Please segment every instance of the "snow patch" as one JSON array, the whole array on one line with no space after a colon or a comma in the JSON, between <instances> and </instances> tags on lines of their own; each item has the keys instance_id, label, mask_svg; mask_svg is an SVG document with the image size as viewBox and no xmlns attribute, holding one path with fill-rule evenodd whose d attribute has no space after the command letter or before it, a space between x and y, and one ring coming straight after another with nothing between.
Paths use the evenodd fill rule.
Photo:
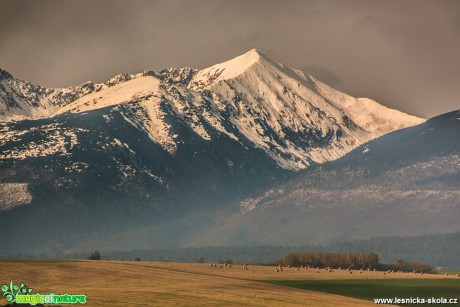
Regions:
<instances>
[{"instance_id":1,"label":"snow patch","mask_svg":"<svg viewBox=\"0 0 460 307\"><path fill-rule=\"evenodd\" d=\"M75 162L70 165L65 167L65 171L68 173L81 173L85 171L89 166L90 165L84 162Z\"/></svg>"},{"instance_id":2,"label":"snow patch","mask_svg":"<svg viewBox=\"0 0 460 307\"><path fill-rule=\"evenodd\" d=\"M68 149L71 149L78 144L78 139L77 134L83 132L88 132L88 130L77 128L62 128L57 124L50 124L37 127L33 127L29 130L15 131L6 131L0 134L0 146L3 146L12 141L19 143L19 145L14 147L11 149L2 150L0 153L0 160L5 159L17 159L21 160L32 157L43 157L51 155L69 155ZM34 135L38 133L44 135L45 139L40 142L32 141L26 141L26 138Z\"/></svg>"},{"instance_id":3,"label":"snow patch","mask_svg":"<svg viewBox=\"0 0 460 307\"><path fill-rule=\"evenodd\" d=\"M28 204L32 201L32 195L28 192L28 183L0 183L0 211L9 210L14 208L20 206Z\"/></svg>"},{"instance_id":4,"label":"snow patch","mask_svg":"<svg viewBox=\"0 0 460 307\"><path fill-rule=\"evenodd\" d=\"M265 193L255 198L249 198L241 202L240 202L239 206L240 212L236 215L238 216L244 214L246 214L254 210L259 207L258 206L259 204L267 202L269 198L274 197L279 197L284 194L284 190L282 189L272 189L265 191Z\"/></svg>"}]
</instances>

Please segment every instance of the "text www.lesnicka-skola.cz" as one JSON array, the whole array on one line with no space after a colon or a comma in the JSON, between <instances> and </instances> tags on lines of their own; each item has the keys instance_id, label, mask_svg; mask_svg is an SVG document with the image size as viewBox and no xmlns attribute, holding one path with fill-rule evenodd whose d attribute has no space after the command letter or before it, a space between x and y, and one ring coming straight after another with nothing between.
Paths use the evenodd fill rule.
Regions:
<instances>
[{"instance_id":1,"label":"text www.lesnicka-skola.cz","mask_svg":"<svg viewBox=\"0 0 460 307\"><path fill-rule=\"evenodd\" d=\"M403 298L393 297L395 298L374 298L374 303L377 304L458 304L458 298L442 298L444 297L436 298L435 297L429 298L421 298L417 297Z\"/></svg>"}]
</instances>

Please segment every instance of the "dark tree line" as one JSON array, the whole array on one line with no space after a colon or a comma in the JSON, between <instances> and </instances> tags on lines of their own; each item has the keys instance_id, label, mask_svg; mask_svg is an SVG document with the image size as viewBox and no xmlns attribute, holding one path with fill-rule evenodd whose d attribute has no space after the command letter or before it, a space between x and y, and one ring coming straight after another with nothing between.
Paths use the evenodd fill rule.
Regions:
<instances>
[{"instance_id":1,"label":"dark tree line","mask_svg":"<svg viewBox=\"0 0 460 307\"><path fill-rule=\"evenodd\" d=\"M364 269L377 269L379 266L379 259L377 254L373 253L320 253L298 252L290 253L280 261L283 264L297 267L304 266L326 268L326 267L335 268Z\"/></svg>"},{"instance_id":2,"label":"dark tree line","mask_svg":"<svg viewBox=\"0 0 460 307\"><path fill-rule=\"evenodd\" d=\"M421 273L419 272L428 273L432 273L436 270L430 265L424 263L416 262L406 262L400 259L396 263L392 264L380 264L379 268L384 271L389 270L397 271L410 272L414 272Z\"/></svg>"},{"instance_id":3,"label":"dark tree line","mask_svg":"<svg viewBox=\"0 0 460 307\"><path fill-rule=\"evenodd\" d=\"M447 234L438 234L409 237L384 237L365 240L358 240L347 243L340 243L328 245L294 246L210 246L179 248L121 251L108 251L99 249L105 260L130 260L138 258L150 261L161 261L165 260L179 262L197 262L202 257L201 261L217 263L222 262L229 258L235 263L257 263L264 264L275 263L276 259L282 259L290 253L300 252L321 253L373 253L378 254L381 263L394 263L399 259L403 259L409 263L427 263L435 267L442 267L443 270L460 268L459 258L460 250L460 232ZM34 253L26 254L3 254L0 247L0 258L14 258L19 259L23 258L62 259L87 259L91 251L83 251L79 253L55 254Z\"/></svg>"}]
</instances>

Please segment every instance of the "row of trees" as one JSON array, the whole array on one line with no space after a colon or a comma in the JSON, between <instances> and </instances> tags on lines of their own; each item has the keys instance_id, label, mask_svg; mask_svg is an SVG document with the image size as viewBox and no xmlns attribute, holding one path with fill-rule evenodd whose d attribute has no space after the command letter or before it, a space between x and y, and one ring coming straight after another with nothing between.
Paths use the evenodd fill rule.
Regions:
<instances>
[{"instance_id":1,"label":"row of trees","mask_svg":"<svg viewBox=\"0 0 460 307\"><path fill-rule=\"evenodd\" d=\"M297 267L302 266L319 267L324 268L326 267L335 268L366 269L391 270L397 271L412 272L412 271L419 272L430 273L434 272L433 267L427 264L416 262L406 262L400 259L395 264L380 264L378 255L374 253L320 253L298 252L291 252L283 259L277 261L277 264L289 265ZM101 254L97 251L93 251L88 258L90 260L101 260ZM225 260L218 261L221 263L233 264L233 260L227 257ZM199 263L204 263L205 261L204 257L200 257L197 261ZM140 261L140 258L135 258L134 261Z\"/></svg>"},{"instance_id":2,"label":"row of trees","mask_svg":"<svg viewBox=\"0 0 460 307\"><path fill-rule=\"evenodd\" d=\"M379 266L379 259L377 254L373 253L320 253L298 252L290 253L280 261L280 264L294 266L298 267L302 266L319 267L323 268L327 267L336 268L342 268L359 269L363 268L368 269L377 269Z\"/></svg>"},{"instance_id":3,"label":"row of trees","mask_svg":"<svg viewBox=\"0 0 460 307\"><path fill-rule=\"evenodd\" d=\"M143 250L119 251L102 251L104 260L131 260L137 258L144 260L159 261L167 260L181 262L195 262L202 257L202 261L217 263L223 262L228 258L237 263L273 263L277 259L282 259L290 253L302 252L307 251L314 253L377 253L381 263L393 263L398 259L403 259L412 263L421 262L430 264L436 267L441 267L445 270L459 269L458 255L460 254L460 232L448 234L438 234L410 237L384 237L365 240L358 240L347 243L340 243L329 245L291 246L240 246L226 247L212 246ZM23 258L78 259L87 259L90 251L68 254L3 254L0 247L0 258L14 258L19 259ZM405 270L403 267L398 270ZM397 268L390 268L396 270Z\"/></svg>"},{"instance_id":4,"label":"row of trees","mask_svg":"<svg viewBox=\"0 0 460 307\"><path fill-rule=\"evenodd\" d=\"M381 270L390 270L407 272L411 272L416 271L414 272L432 273L436 270L430 265L424 263L418 262L406 262L401 259L397 259L399 260L396 263L392 264L381 264L380 267Z\"/></svg>"}]
</instances>

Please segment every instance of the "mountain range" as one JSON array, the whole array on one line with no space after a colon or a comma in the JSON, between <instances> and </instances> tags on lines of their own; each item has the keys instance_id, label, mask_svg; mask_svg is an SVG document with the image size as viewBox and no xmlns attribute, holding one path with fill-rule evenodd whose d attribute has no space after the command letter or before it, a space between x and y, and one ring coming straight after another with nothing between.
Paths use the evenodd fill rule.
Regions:
<instances>
[{"instance_id":1,"label":"mountain range","mask_svg":"<svg viewBox=\"0 0 460 307\"><path fill-rule=\"evenodd\" d=\"M455 113L427 121L386 107L366 98L355 98L334 89L305 73L278 63L255 49L228 61L203 69L175 68L132 74L120 74L103 83L88 82L83 85L61 89L47 89L15 78L8 72L0 69L0 231L13 239L4 244L4 250L10 252L64 250L99 247L117 249L180 246L200 244L309 243L371 237L376 234L413 234L458 230L458 224L449 219L446 212L457 213L458 201L458 175L455 171L458 148L455 141L458 125ZM414 226L400 227L400 220L417 216L421 212L430 215L439 212L440 221L431 227ZM376 226L376 221L395 214L399 221ZM434 203L419 211L420 199L429 199ZM431 135L440 132L431 140L435 145L418 140ZM423 189L417 184L426 177ZM434 122L443 124L429 129ZM353 228L346 223L354 219Z\"/></svg>"},{"instance_id":2,"label":"mountain range","mask_svg":"<svg viewBox=\"0 0 460 307\"><path fill-rule=\"evenodd\" d=\"M431 119L423 124L393 132L361 145L340 159L314 167L300 173L295 177L278 186L246 199L239 204L239 211L230 219L191 244L199 246L204 243L218 245L223 241L229 245L242 244L288 244L292 245L305 244L326 244L378 237L411 236L460 232L460 111L454 111Z\"/></svg>"}]
</instances>

